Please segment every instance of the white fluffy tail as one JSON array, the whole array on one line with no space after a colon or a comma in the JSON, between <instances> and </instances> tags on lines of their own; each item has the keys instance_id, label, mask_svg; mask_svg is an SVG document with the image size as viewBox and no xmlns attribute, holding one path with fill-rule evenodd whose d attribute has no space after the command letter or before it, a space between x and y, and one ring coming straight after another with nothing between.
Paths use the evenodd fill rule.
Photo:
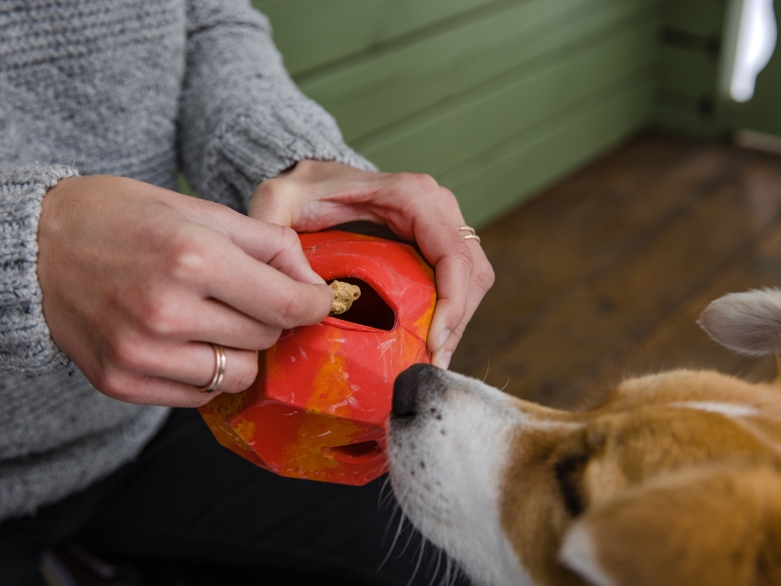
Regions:
<instances>
[{"instance_id":1,"label":"white fluffy tail","mask_svg":"<svg viewBox=\"0 0 781 586\"><path fill-rule=\"evenodd\" d=\"M752 356L762 356L781 352L781 289L765 289L728 294L712 302L703 312L698 321L699 325L717 342L730 349L739 353Z\"/></svg>"}]
</instances>

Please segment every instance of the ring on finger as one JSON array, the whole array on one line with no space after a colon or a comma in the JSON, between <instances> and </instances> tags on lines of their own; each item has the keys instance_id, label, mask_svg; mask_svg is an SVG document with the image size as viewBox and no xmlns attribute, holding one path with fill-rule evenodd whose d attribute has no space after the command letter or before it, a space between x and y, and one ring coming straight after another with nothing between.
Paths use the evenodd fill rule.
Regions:
<instances>
[{"instance_id":1,"label":"ring on finger","mask_svg":"<svg viewBox=\"0 0 781 586\"><path fill-rule=\"evenodd\" d=\"M479 243L481 242L481 238L477 235L475 229L470 226L465 225L457 228L457 231L462 232L467 232L467 234L461 236L465 241L470 239L475 240Z\"/></svg>"},{"instance_id":2,"label":"ring on finger","mask_svg":"<svg viewBox=\"0 0 781 586\"><path fill-rule=\"evenodd\" d=\"M209 384L205 386L196 388L197 391L205 393L210 393L216 391L223 381L227 362L226 354L224 348L218 344L210 344L213 350L215 359L215 367L213 376Z\"/></svg>"}]
</instances>

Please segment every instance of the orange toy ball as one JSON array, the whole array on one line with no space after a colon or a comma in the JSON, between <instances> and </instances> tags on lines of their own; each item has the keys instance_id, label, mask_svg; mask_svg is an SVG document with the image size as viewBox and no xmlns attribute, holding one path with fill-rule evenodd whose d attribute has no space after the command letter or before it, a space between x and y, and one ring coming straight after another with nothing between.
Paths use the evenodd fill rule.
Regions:
<instances>
[{"instance_id":1,"label":"orange toy ball","mask_svg":"<svg viewBox=\"0 0 781 586\"><path fill-rule=\"evenodd\" d=\"M199 410L219 442L257 465L284 476L355 485L362 485L388 471L384 449L386 421L390 412L394 378L412 364L431 361L425 342L436 302L433 270L412 246L378 238L337 231L299 235L304 251L313 269L326 281L338 280L360 286L361 295L344 315L326 317L321 323L283 332L276 345L259 356L259 375L250 388L239 394L221 394Z\"/></svg>"}]
</instances>

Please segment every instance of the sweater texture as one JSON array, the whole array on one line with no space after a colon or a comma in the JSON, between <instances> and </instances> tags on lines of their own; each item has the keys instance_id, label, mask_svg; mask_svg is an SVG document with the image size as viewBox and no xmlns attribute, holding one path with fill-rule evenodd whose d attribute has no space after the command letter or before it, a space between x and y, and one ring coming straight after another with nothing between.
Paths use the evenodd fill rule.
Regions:
<instances>
[{"instance_id":1,"label":"sweater texture","mask_svg":"<svg viewBox=\"0 0 781 586\"><path fill-rule=\"evenodd\" d=\"M38 221L43 197L59 180L77 175L106 174L125 176L174 190L178 170L203 197L244 212L256 185L303 159L333 160L369 170L374 168L344 144L333 118L295 88L272 41L268 20L241 0L0 0L0 520L26 514L84 488L134 458L164 422L168 409L118 402L96 391L53 342L43 316L36 270Z\"/></svg>"}]
</instances>

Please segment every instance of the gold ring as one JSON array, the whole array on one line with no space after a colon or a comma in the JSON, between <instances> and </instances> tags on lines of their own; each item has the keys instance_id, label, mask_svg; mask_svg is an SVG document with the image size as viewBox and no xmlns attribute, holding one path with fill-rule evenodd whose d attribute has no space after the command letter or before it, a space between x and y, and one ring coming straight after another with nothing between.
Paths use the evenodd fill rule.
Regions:
<instances>
[{"instance_id":1,"label":"gold ring","mask_svg":"<svg viewBox=\"0 0 781 586\"><path fill-rule=\"evenodd\" d=\"M458 232L469 232L461 237L465 240L472 239L477 241L479 243L481 242L481 238L477 235L475 229L470 226L465 225L457 228Z\"/></svg>"},{"instance_id":2,"label":"gold ring","mask_svg":"<svg viewBox=\"0 0 781 586\"><path fill-rule=\"evenodd\" d=\"M210 383L203 387L197 387L198 392L208 393L215 392L221 384L224 378L227 360L224 348L220 345L216 344L210 344L214 352L215 360L215 367L214 374Z\"/></svg>"}]
</instances>

